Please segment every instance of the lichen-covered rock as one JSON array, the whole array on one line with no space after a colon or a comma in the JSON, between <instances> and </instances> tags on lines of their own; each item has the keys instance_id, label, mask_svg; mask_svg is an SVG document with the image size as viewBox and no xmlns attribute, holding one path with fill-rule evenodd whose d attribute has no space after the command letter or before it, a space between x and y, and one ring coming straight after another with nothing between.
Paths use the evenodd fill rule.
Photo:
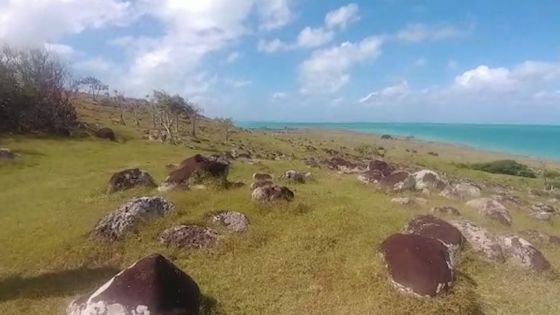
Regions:
<instances>
[{"instance_id":1,"label":"lichen-covered rock","mask_svg":"<svg viewBox=\"0 0 560 315\"><path fill-rule=\"evenodd\" d=\"M391 199L391 203L392 203L404 206L424 206L428 204L428 200L423 198L415 197L396 197Z\"/></svg>"},{"instance_id":2,"label":"lichen-covered rock","mask_svg":"<svg viewBox=\"0 0 560 315\"><path fill-rule=\"evenodd\" d=\"M477 186L471 183L465 182L447 186L439 195L452 199L458 199L463 200L481 197L481 189Z\"/></svg>"},{"instance_id":3,"label":"lichen-covered rock","mask_svg":"<svg viewBox=\"0 0 560 315\"><path fill-rule=\"evenodd\" d=\"M228 230L239 233L247 231L249 226L249 221L246 215L236 211L224 210L226 211L221 211L214 213L211 217L211 221L222 226Z\"/></svg>"},{"instance_id":4,"label":"lichen-covered rock","mask_svg":"<svg viewBox=\"0 0 560 315\"><path fill-rule=\"evenodd\" d=\"M392 191L400 191L413 190L416 184L414 176L409 173L405 171L396 171L383 178L378 183L383 187Z\"/></svg>"},{"instance_id":5,"label":"lichen-covered rock","mask_svg":"<svg viewBox=\"0 0 560 315\"><path fill-rule=\"evenodd\" d=\"M415 189L421 191L427 189L428 191L437 190L442 190L445 186L445 182L441 178L439 174L433 171L429 170L422 170L412 174L415 180Z\"/></svg>"},{"instance_id":6,"label":"lichen-covered rock","mask_svg":"<svg viewBox=\"0 0 560 315\"><path fill-rule=\"evenodd\" d=\"M16 157L16 154L10 150L6 148L0 148L0 159L12 160L13 159Z\"/></svg>"},{"instance_id":7,"label":"lichen-covered rock","mask_svg":"<svg viewBox=\"0 0 560 315\"><path fill-rule=\"evenodd\" d=\"M384 241L380 247L380 251L384 259L392 283L396 288L402 292L412 294L419 296L427 296L431 297L448 290L453 284L454 277L452 264L447 249L440 241L422 236L411 234L393 234Z\"/></svg>"},{"instance_id":8,"label":"lichen-covered rock","mask_svg":"<svg viewBox=\"0 0 560 315\"><path fill-rule=\"evenodd\" d=\"M161 191L166 191L174 188L178 186L186 186L190 184L197 183L205 179L212 179L226 183L230 165L228 161L219 159L218 157L207 157L197 154L182 161L178 167L171 172L159 189Z\"/></svg>"},{"instance_id":9,"label":"lichen-covered rock","mask_svg":"<svg viewBox=\"0 0 560 315\"><path fill-rule=\"evenodd\" d=\"M91 234L93 236L105 238L109 240L117 240L136 227L141 222L163 216L175 210L175 205L171 202L161 197L138 197L132 199L121 206L98 221Z\"/></svg>"},{"instance_id":10,"label":"lichen-covered rock","mask_svg":"<svg viewBox=\"0 0 560 315\"><path fill-rule=\"evenodd\" d=\"M359 181L360 181L367 184L372 183L378 183L382 178L383 180L384 176L382 172L374 169L375 170L368 170L361 174L357 177Z\"/></svg>"},{"instance_id":11,"label":"lichen-covered rock","mask_svg":"<svg viewBox=\"0 0 560 315\"><path fill-rule=\"evenodd\" d=\"M201 302L200 290L195 281L166 258L159 254L155 254L141 259L119 273L91 294L77 299L70 303L66 311L66 315L171 315L175 314L190 315L198 315Z\"/></svg>"},{"instance_id":12,"label":"lichen-covered rock","mask_svg":"<svg viewBox=\"0 0 560 315\"><path fill-rule=\"evenodd\" d=\"M459 216L460 214L459 210L456 208L449 206L444 206L440 207L434 207L430 210L432 213L436 213L440 214L449 215Z\"/></svg>"},{"instance_id":13,"label":"lichen-covered rock","mask_svg":"<svg viewBox=\"0 0 560 315\"><path fill-rule=\"evenodd\" d=\"M263 180L261 181L257 181L251 184L250 187L253 190L260 187L275 185L274 184L272 181L268 180Z\"/></svg>"},{"instance_id":14,"label":"lichen-covered rock","mask_svg":"<svg viewBox=\"0 0 560 315\"><path fill-rule=\"evenodd\" d=\"M500 237L503 251L506 257L511 260L516 264L526 269L539 272L545 271L550 269L550 264L543 254L528 241L516 235L510 234Z\"/></svg>"},{"instance_id":15,"label":"lichen-covered rock","mask_svg":"<svg viewBox=\"0 0 560 315\"><path fill-rule=\"evenodd\" d=\"M443 243L448 250L450 259L453 263L456 261L457 252L460 250L466 241L461 232L455 227L449 223L432 215L419 215L410 220L405 229L404 233L419 235L437 240Z\"/></svg>"},{"instance_id":16,"label":"lichen-covered rock","mask_svg":"<svg viewBox=\"0 0 560 315\"><path fill-rule=\"evenodd\" d=\"M288 188L284 186L272 185L265 186L259 187L253 190L252 195L252 200L260 202L266 202L280 200L292 201L295 196L293 192Z\"/></svg>"},{"instance_id":17,"label":"lichen-covered rock","mask_svg":"<svg viewBox=\"0 0 560 315\"><path fill-rule=\"evenodd\" d=\"M112 193L117 191L121 191L132 188L138 186L153 187L157 187L151 175L147 172L138 168L134 168L130 169L126 169L113 174L110 179L107 190L108 193Z\"/></svg>"},{"instance_id":18,"label":"lichen-covered rock","mask_svg":"<svg viewBox=\"0 0 560 315\"><path fill-rule=\"evenodd\" d=\"M499 202L493 199L489 198L478 198L467 202L466 205L467 205L478 210L480 214L488 217L508 226L512 224L512 219L510 214L506 207Z\"/></svg>"},{"instance_id":19,"label":"lichen-covered rock","mask_svg":"<svg viewBox=\"0 0 560 315\"><path fill-rule=\"evenodd\" d=\"M537 203L531 206L531 211L530 215L535 218L541 220L548 220L552 219L553 216L558 215L558 210L554 206L542 203Z\"/></svg>"},{"instance_id":20,"label":"lichen-covered rock","mask_svg":"<svg viewBox=\"0 0 560 315\"><path fill-rule=\"evenodd\" d=\"M165 230L161 233L159 238L162 243L182 248L191 249L196 249L205 248L213 245L217 241L218 233L211 229L203 226L195 225L181 225L172 227Z\"/></svg>"},{"instance_id":21,"label":"lichen-covered rock","mask_svg":"<svg viewBox=\"0 0 560 315\"><path fill-rule=\"evenodd\" d=\"M449 222L459 230L474 250L482 255L489 260L497 262L504 262L504 257L499 239L488 231L472 222L464 220L454 220Z\"/></svg>"},{"instance_id":22,"label":"lichen-covered rock","mask_svg":"<svg viewBox=\"0 0 560 315\"><path fill-rule=\"evenodd\" d=\"M306 174L293 170L287 170L281 177L281 179L298 183L305 183L306 175Z\"/></svg>"}]
</instances>

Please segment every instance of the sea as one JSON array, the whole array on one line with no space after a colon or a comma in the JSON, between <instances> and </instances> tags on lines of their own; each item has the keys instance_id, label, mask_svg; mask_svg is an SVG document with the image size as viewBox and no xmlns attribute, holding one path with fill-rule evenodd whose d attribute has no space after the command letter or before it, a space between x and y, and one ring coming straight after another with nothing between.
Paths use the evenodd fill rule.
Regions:
<instances>
[{"instance_id":1,"label":"sea","mask_svg":"<svg viewBox=\"0 0 560 315\"><path fill-rule=\"evenodd\" d=\"M238 127L256 129L299 129L304 128L323 129L346 130L364 133L385 134L407 137L412 137L423 140L463 145L482 150L519 155L534 158L560 161L560 125L531 125L509 124L457 124L435 123L365 123L361 122L347 123L331 123L279 122L268 122L243 121L235 123Z\"/></svg>"}]
</instances>

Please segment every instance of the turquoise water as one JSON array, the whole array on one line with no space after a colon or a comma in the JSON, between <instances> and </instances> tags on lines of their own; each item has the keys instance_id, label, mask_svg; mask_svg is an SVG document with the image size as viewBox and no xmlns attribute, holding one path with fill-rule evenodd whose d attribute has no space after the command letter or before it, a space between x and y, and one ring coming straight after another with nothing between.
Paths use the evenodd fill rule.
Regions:
<instances>
[{"instance_id":1,"label":"turquoise water","mask_svg":"<svg viewBox=\"0 0 560 315\"><path fill-rule=\"evenodd\" d=\"M466 124L404 123L298 123L276 122L237 122L238 127L251 128L268 128L273 129L296 128L312 128L341 129L367 133L388 134L402 136L412 136L419 139L457 144L467 145L478 149L515 154L548 159L560 160L560 125L553 126L545 125Z\"/></svg>"}]
</instances>

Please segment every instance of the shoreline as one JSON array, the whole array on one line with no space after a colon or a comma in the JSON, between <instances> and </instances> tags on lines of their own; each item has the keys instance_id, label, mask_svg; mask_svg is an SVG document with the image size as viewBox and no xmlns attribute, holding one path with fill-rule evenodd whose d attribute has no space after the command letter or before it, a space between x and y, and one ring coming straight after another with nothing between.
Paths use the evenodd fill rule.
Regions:
<instances>
[{"instance_id":1,"label":"shoreline","mask_svg":"<svg viewBox=\"0 0 560 315\"><path fill-rule=\"evenodd\" d=\"M297 127L275 128L266 127L260 128L253 128L241 127L245 129L260 132L284 132L293 134L297 134L302 132L308 134L336 135L357 136L361 139L370 137L378 141L386 142L397 141L403 143L407 146L418 146L430 149L442 151L469 152L481 157L484 160L511 159L522 161L535 167L542 167L543 163L549 166L560 167L560 159L535 156L518 153L481 148L466 144L449 142L441 140L432 140L424 139L415 136L411 137L386 133L361 131L344 128L326 128L318 127L314 128L306 127ZM382 139L381 136L385 134L391 135L392 139ZM472 163L477 161L468 161Z\"/></svg>"}]
</instances>

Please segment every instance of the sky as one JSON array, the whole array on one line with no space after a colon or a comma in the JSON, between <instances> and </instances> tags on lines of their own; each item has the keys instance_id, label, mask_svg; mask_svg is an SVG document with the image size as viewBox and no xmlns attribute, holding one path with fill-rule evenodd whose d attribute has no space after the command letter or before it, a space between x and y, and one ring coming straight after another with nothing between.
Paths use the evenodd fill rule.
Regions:
<instances>
[{"instance_id":1,"label":"sky","mask_svg":"<svg viewBox=\"0 0 560 315\"><path fill-rule=\"evenodd\" d=\"M134 97L143 97L156 89L179 94L198 104L207 115L248 121L347 122L412 122L560 124L560 0L529 1L481 0L460 1L438 0L374 0L364 1L308 0L0 0L0 41L14 47L37 47L46 49L69 65L76 77L94 75L115 89Z\"/></svg>"}]
</instances>

